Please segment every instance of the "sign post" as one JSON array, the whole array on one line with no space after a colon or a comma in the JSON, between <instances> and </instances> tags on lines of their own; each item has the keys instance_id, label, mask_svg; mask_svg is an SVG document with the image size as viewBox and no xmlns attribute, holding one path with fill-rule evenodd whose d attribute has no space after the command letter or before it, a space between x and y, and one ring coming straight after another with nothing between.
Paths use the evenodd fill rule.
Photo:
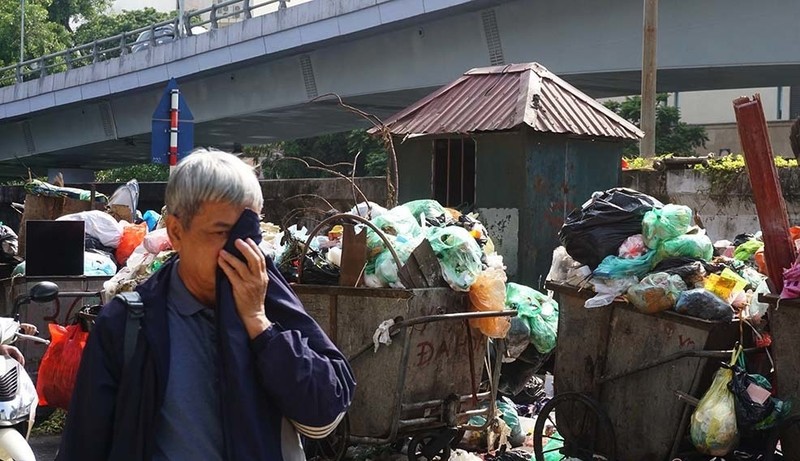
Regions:
<instances>
[{"instance_id":1,"label":"sign post","mask_svg":"<svg viewBox=\"0 0 800 461\"><path fill-rule=\"evenodd\" d=\"M153 114L152 123L151 146L151 153L152 163L170 165L170 174L179 161L193 149L194 118L179 89L176 81L173 77L169 82L157 107Z\"/></svg>"}]
</instances>

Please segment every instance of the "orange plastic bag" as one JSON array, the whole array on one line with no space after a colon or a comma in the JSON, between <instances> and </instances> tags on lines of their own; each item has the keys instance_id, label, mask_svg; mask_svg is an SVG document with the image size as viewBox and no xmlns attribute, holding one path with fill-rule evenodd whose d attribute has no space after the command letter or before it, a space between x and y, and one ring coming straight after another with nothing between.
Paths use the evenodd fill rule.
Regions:
<instances>
[{"instance_id":1,"label":"orange plastic bag","mask_svg":"<svg viewBox=\"0 0 800 461\"><path fill-rule=\"evenodd\" d=\"M506 290L505 286L506 278L505 272L499 269L490 268L480 273L471 287L469 293L472 312L501 311L505 308ZM473 328L477 328L486 336L493 338L505 338L511 326L510 317L488 317L490 318L471 319L470 324Z\"/></svg>"},{"instance_id":2,"label":"orange plastic bag","mask_svg":"<svg viewBox=\"0 0 800 461\"><path fill-rule=\"evenodd\" d=\"M120 242L115 252L115 256L120 267L124 265L130 256L137 247L142 244L147 233L147 223L142 223L138 225L128 225L124 227Z\"/></svg>"},{"instance_id":3,"label":"orange plastic bag","mask_svg":"<svg viewBox=\"0 0 800 461\"><path fill-rule=\"evenodd\" d=\"M40 404L64 409L68 409L82 355L88 336L88 332L84 332L79 324L66 327L56 324L49 324L49 330L51 337L51 342L43 357L39 368L36 386Z\"/></svg>"}]
</instances>

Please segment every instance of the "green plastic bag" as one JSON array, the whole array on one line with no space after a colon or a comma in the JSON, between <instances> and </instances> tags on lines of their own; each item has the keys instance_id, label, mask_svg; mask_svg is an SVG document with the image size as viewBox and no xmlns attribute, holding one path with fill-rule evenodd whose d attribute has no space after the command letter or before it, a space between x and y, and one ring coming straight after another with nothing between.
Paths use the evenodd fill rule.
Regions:
<instances>
[{"instance_id":1,"label":"green plastic bag","mask_svg":"<svg viewBox=\"0 0 800 461\"><path fill-rule=\"evenodd\" d=\"M395 245L398 235L407 241L411 241L422 236L422 230L417 221L408 209L402 206L398 206L379 216L370 221L383 232L391 243ZM371 228L367 228L366 241L368 250L368 254L371 258L375 257L386 249L384 242Z\"/></svg>"},{"instance_id":2,"label":"green plastic bag","mask_svg":"<svg viewBox=\"0 0 800 461\"><path fill-rule=\"evenodd\" d=\"M756 239L752 239L738 246L734 251L734 259L741 261L747 261L751 259L755 254L758 250L764 247L764 243Z\"/></svg>"},{"instance_id":3,"label":"green plastic bag","mask_svg":"<svg viewBox=\"0 0 800 461\"><path fill-rule=\"evenodd\" d=\"M478 244L466 229L460 227L450 226L442 228L434 227L428 228L427 237L435 254L439 260L444 278L453 290L467 292L482 271L482 265L481 260L482 252Z\"/></svg>"},{"instance_id":4,"label":"green plastic bag","mask_svg":"<svg viewBox=\"0 0 800 461\"><path fill-rule=\"evenodd\" d=\"M420 215L424 214L426 220L440 221L443 225L446 216L446 212L443 206L435 200L425 199L421 200L416 200L401 205L410 211L411 215L415 217L419 222L420 218Z\"/></svg>"},{"instance_id":5,"label":"green plastic bag","mask_svg":"<svg viewBox=\"0 0 800 461\"><path fill-rule=\"evenodd\" d=\"M531 342L540 353L545 354L551 352L556 346L558 326L559 307L556 301L532 288L514 283L507 283L506 290L506 306L517 311L519 318L527 324L531 332Z\"/></svg>"},{"instance_id":6,"label":"green plastic bag","mask_svg":"<svg viewBox=\"0 0 800 461\"><path fill-rule=\"evenodd\" d=\"M660 209L653 209L647 212L643 217L642 226L644 240L648 247L652 249L657 248L660 242L674 238L684 234L687 232L692 223L692 211L689 207L680 205L668 204Z\"/></svg>"},{"instance_id":7,"label":"green plastic bag","mask_svg":"<svg viewBox=\"0 0 800 461\"><path fill-rule=\"evenodd\" d=\"M398 273L398 267L390 251L386 249L378 255L375 261L373 272L384 285L394 288L401 288L402 286L399 280ZM412 241L407 241L398 237L394 242L393 246L401 264L405 264L408 260L411 254L421 242L423 238L419 238Z\"/></svg>"},{"instance_id":8,"label":"green plastic bag","mask_svg":"<svg viewBox=\"0 0 800 461\"><path fill-rule=\"evenodd\" d=\"M560 449L563 448L563 437L556 430L550 437L547 443L543 448L544 461L560 461L564 459L563 455L560 453Z\"/></svg>"},{"instance_id":9,"label":"green plastic bag","mask_svg":"<svg viewBox=\"0 0 800 461\"><path fill-rule=\"evenodd\" d=\"M708 236L703 234L686 234L661 242L658 251L658 261L672 257L685 257L701 259L708 261L712 259L714 250L713 244Z\"/></svg>"},{"instance_id":10,"label":"green plastic bag","mask_svg":"<svg viewBox=\"0 0 800 461\"><path fill-rule=\"evenodd\" d=\"M634 276L640 278L647 274L654 267L656 252L651 250L644 254L635 258L624 258L612 255L607 256L594 271L593 274L598 277L616 279Z\"/></svg>"}]
</instances>

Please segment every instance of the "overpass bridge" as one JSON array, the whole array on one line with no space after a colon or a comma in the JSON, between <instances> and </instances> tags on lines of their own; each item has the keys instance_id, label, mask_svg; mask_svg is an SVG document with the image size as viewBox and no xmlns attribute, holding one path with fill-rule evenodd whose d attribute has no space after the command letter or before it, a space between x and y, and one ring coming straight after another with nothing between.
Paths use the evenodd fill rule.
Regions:
<instances>
[{"instance_id":1,"label":"overpass bridge","mask_svg":"<svg viewBox=\"0 0 800 461\"><path fill-rule=\"evenodd\" d=\"M176 77L194 114L196 145L259 144L275 140L305 137L363 126L363 121L343 110L330 100L309 102L321 94L338 93L346 102L384 118L474 67L536 61L594 97L638 94L640 83L642 0L598 1L590 0L314 0L247 19L168 43L116 57L110 52L92 54L92 64L60 72L43 58L25 68L39 70L20 83L0 74L0 103L0 176L18 176L27 167L97 169L148 161L151 116L168 78ZM674 91L790 85L800 82L800 28L796 27L800 4L795 0L708 0L700 1L663 0L659 12L658 91ZM238 4L243 8L258 0L228 0L223 6Z\"/></svg>"}]
</instances>

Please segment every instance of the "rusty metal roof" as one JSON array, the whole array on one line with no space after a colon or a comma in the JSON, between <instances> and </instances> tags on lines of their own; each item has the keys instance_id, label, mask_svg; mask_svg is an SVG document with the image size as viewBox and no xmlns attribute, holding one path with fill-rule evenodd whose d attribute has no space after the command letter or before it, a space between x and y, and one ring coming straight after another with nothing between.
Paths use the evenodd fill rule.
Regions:
<instances>
[{"instance_id":1,"label":"rusty metal roof","mask_svg":"<svg viewBox=\"0 0 800 461\"><path fill-rule=\"evenodd\" d=\"M550 72L543 66L537 63L524 64L472 69L452 83L443 87L388 119L385 123L394 135L422 135L483 132L515 129L525 124L540 132L557 133L638 140L644 135L637 127L617 115L598 102Z\"/></svg>"}]
</instances>

